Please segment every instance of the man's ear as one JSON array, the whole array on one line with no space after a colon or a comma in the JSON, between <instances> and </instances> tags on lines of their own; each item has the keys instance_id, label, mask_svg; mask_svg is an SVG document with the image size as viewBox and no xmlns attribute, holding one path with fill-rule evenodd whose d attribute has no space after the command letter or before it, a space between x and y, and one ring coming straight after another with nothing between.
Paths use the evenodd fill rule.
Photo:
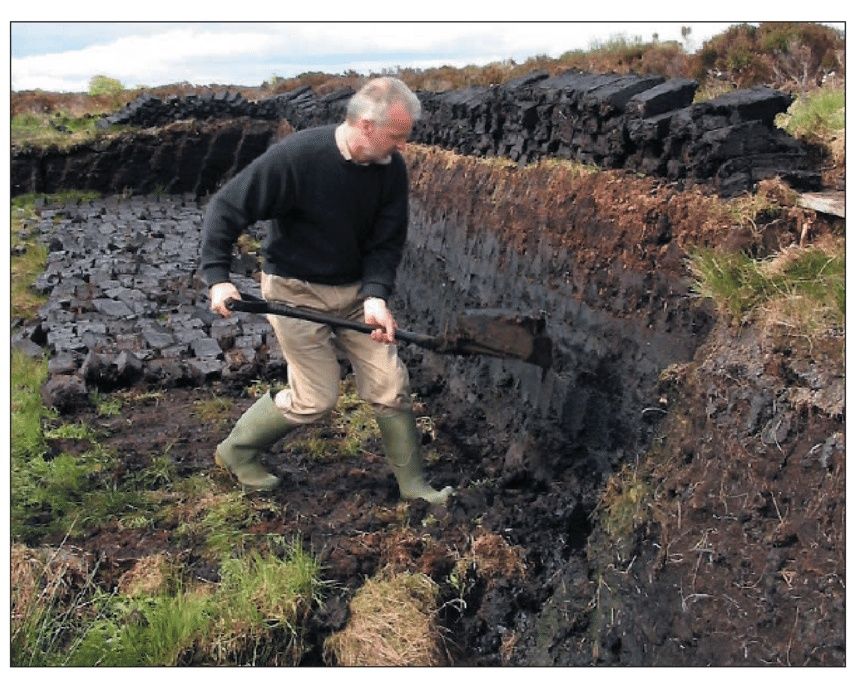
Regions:
<instances>
[{"instance_id":1,"label":"man's ear","mask_svg":"<svg viewBox=\"0 0 850 678\"><path fill-rule=\"evenodd\" d=\"M367 136L371 136L375 128L375 124L373 120L363 118L359 120L357 124L363 134Z\"/></svg>"}]
</instances>

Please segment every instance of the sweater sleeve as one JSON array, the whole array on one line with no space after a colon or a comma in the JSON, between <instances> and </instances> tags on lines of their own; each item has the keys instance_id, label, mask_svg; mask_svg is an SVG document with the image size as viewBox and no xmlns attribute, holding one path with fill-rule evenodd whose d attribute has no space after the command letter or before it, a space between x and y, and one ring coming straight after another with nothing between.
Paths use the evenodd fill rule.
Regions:
<instances>
[{"instance_id":1,"label":"sweater sleeve","mask_svg":"<svg viewBox=\"0 0 850 678\"><path fill-rule=\"evenodd\" d=\"M409 213L408 200L408 177L404 162L400 155L396 155L393 160L393 164L373 230L373 234L364 253L363 262L363 279L362 289L365 296L389 299L394 289L397 268L401 260L407 235Z\"/></svg>"},{"instance_id":2,"label":"sweater sleeve","mask_svg":"<svg viewBox=\"0 0 850 678\"><path fill-rule=\"evenodd\" d=\"M287 191L291 183L286 180L289 175L283 146L277 143L253 161L229 181L211 198L205 213L202 226L200 273L208 286L229 280L233 246L240 234L250 225L260 220L269 219L285 210L287 201Z\"/></svg>"}]
</instances>

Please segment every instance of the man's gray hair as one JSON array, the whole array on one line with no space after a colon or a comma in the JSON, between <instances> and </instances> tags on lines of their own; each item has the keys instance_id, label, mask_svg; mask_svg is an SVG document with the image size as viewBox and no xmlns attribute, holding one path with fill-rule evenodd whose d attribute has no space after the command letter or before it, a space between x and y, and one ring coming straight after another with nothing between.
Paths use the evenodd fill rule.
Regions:
<instances>
[{"instance_id":1,"label":"man's gray hair","mask_svg":"<svg viewBox=\"0 0 850 678\"><path fill-rule=\"evenodd\" d=\"M374 120L377 124L385 124L388 120L388 110L393 104L402 103L415 122L421 115L421 104L415 94L401 80L391 77L380 77L369 81L355 93L348 103L346 115L347 122L355 122L362 119Z\"/></svg>"}]
</instances>

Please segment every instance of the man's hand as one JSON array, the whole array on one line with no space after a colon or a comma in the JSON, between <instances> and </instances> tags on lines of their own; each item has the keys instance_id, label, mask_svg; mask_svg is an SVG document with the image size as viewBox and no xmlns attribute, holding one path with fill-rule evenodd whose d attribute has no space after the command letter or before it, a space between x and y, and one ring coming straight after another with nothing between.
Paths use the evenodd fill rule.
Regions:
<instances>
[{"instance_id":1,"label":"man's hand","mask_svg":"<svg viewBox=\"0 0 850 678\"><path fill-rule=\"evenodd\" d=\"M371 296L364 301L364 309L365 323L371 325L376 325L380 326L371 333L371 338L376 341L389 344L395 342L395 330L397 325L391 313L386 304L385 300Z\"/></svg>"},{"instance_id":2,"label":"man's hand","mask_svg":"<svg viewBox=\"0 0 850 678\"><path fill-rule=\"evenodd\" d=\"M221 282L212 286L209 291L211 310L226 318L230 316L231 312L223 303L230 298L241 299L238 289L230 282Z\"/></svg>"}]
</instances>

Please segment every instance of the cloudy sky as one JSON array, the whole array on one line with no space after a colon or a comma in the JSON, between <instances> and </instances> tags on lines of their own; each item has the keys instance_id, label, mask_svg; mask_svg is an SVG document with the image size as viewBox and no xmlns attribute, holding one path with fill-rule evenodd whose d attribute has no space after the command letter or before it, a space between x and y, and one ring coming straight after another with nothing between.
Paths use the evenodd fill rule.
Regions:
<instances>
[{"instance_id":1,"label":"cloudy sky","mask_svg":"<svg viewBox=\"0 0 850 678\"><path fill-rule=\"evenodd\" d=\"M153 86L183 81L198 84L258 85L273 76L290 77L311 70L338 74L350 69L366 74L397 66L428 68L446 64L456 66L479 65L510 58L521 62L534 55L558 56L571 49L585 49L616 36L638 36L649 41L655 33L662 40L682 40L681 29L685 24L692 29L686 48L697 49L704 40L726 29L731 23L705 22L462 22L277 22L255 23L231 22L101 22L11 21L11 89L17 91L37 88L54 91L86 91L91 77L100 74L120 80L126 87Z\"/></svg>"},{"instance_id":2,"label":"cloudy sky","mask_svg":"<svg viewBox=\"0 0 850 678\"><path fill-rule=\"evenodd\" d=\"M556 57L571 49L585 49L616 36L682 41L682 26L692 28L686 49L693 50L734 23L756 20L841 20L848 13L837 0L818 0L819 16L811 18L811 9L803 4L778 9L779 3L742 3L738 0L720 0L683 7L681 0L608 0L604 3L526 2L519 0L428 0L414 4L393 0L298 2L291 0L258 0L221 3L193 0L146 0L131 3L99 0L71 3L63 0L5 3L10 22L8 41L10 90L87 91L90 77L101 74L118 79L127 87L175 83L257 85L274 76L290 77L306 71L377 73L386 68L480 65L513 57L518 63L538 54ZM742 16L744 4L750 16ZM618 21L599 22L609 17Z\"/></svg>"}]
</instances>

